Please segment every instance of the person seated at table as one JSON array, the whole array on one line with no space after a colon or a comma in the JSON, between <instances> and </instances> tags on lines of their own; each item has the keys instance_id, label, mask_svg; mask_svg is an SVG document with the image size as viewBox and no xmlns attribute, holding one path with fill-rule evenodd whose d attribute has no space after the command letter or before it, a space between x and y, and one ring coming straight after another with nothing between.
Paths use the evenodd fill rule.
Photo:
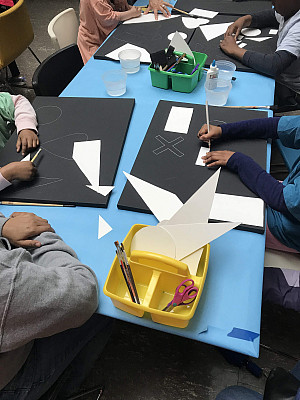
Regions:
<instances>
[{"instance_id":1,"label":"person seated at table","mask_svg":"<svg viewBox=\"0 0 300 400\"><path fill-rule=\"evenodd\" d=\"M300 154L293 167L284 182L279 182L264 170L251 158L241 153L224 150L208 152L202 159L207 166L214 167L223 166L238 174L240 178L246 186L264 200L267 205L267 219L266 246L278 250L294 252L300 252ZM271 138L280 140L284 146L293 148L300 149L300 116L284 116L280 117L257 119L225 124L218 126L211 125L209 132L206 124L202 126L198 134L199 139L204 141L215 140L222 140L260 138L264 139Z\"/></svg>"},{"instance_id":2,"label":"person seated at table","mask_svg":"<svg viewBox=\"0 0 300 400\"><path fill-rule=\"evenodd\" d=\"M111 2L110 0L80 0L80 24L78 34L77 43L84 63L86 63L116 26L122 21L141 16L141 10L139 7L131 6L127 3L127 0L115 0Z\"/></svg>"},{"instance_id":3,"label":"person seated at table","mask_svg":"<svg viewBox=\"0 0 300 400\"><path fill-rule=\"evenodd\" d=\"M274 100L275 104L286 109L300 109L300 0L273 0L274 8L268 10L238 18L234 23L229 26L224 36L224 40L220 41L220 48L227 54L237 59L247 66L261 73L274 77L276 80L275 99ZM254 28L263 28L268 27L278 29L277 50L273 53L265 54L240 48L235 42L240 34L242 29L247 27Z\"/></svg>"},{"instance_id":4,"label":"person seated at table","mask_svg":"<svg viewBox=\"0 0 300 400\"><path fill-rule=\"evenodd\" d=\"M0 149L4 147L15 127L16 127L18 136L16 147L17 152L21 151L24 156L26 152L36 148L39 144L39 140L37 134L37 121L35 112L29 101L23 96L19 95L15 96L5 92L0 92ZM0 170L0 191L10 185L12 180L16 179L24 181L32 180L37 171L34 164L29 161L24 161L22 162L13 162L3 166Z\"/></svg>"},{"instance_id":5,"label":"person seated at table","mask_svg":"<svg viewBox=\"0 0 300 400\"><path fill-rule=\"evenodd\" d=\"M110 318L94 314L98 305L98 294L99 290L96 276L90 268L79 261L75 253L54 231L48 221L34 214L25 212L15 212L7 219L0 212L0 333L0 400L37 400L52 386L71 363L76 374L76 380L70 378L64 385L63 392L68 395L77 390L107 342L111 332L112 322Z\"/></svg>"}]
</instances>

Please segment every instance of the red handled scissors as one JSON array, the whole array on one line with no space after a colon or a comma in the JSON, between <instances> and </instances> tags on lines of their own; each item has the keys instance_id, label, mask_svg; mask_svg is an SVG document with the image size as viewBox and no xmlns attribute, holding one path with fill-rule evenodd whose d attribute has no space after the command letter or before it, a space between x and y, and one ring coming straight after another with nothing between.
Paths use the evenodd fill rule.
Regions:
<instances>
[{"instance_id":1,"label":"red handled scissors","mask_svg":"<svg viewBox=\"0 0 300 400\"><path fill-rule=\"evenodd\" d=\"M170 311L175 307L181 305L186 305L192 303L195 299L198 293L198 288L194 285L194 281L191 279L187 279L183 281L182 281L178 287L176 289L173 299L168 304L162 311Z\"/></svg>"}]
</instances>

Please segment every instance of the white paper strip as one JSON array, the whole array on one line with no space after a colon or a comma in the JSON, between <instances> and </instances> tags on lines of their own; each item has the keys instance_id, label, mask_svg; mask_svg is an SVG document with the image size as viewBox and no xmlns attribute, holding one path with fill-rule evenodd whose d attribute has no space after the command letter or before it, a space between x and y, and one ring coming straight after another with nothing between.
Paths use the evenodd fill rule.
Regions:
<instances>
[{"instance_id":1,"label":"white paper strip","mask_svg":"<svg viewBox=\"0 0 300 400\"><path fill-rule=\"evenodd\" d=\"M201 145L200 149L197 159L195 163L195 165L202 166L206 166L203 161L202 158L204 156L209 152L210 152L210 148L202 146Z\"/></svg>"},{"instance_id":2,"label":"white paper strip","mask_svg":"<svg viewBox=\"0 0 300 400\"><path fill-rule=\"evenodd\" d=\"M111 226L99 215L98 230L98 239L102 238L104 236L112 230Z\"/></svg>"},{"instance_id":3,"label":"white paper strip","mask_svg":"<svg viewBox=\"0 0 300 400\"><path fill-rule=\"evenodd\" d=\"M152 212L159 221L168 220L182 207L182 203L176 195L166 190L160 188L134 176L127 173L123 171L127 178Z\"/></svg>"},{"instance_id":4,"label":"white paper strip","mask_svg":"<svg viewBox=\"0 0 300 400\"><path fill-rule=\"evenodd\" d=\"M190 14L200 16L198 17L209 18L214 18L218 13L219 12L212 11L196 8L194 8L190 13Z\"/></svg>"},{"instance_id":5,"label":"white paper strip","mask_svg":"<svg viewBox=\"0 0 300 400\"><path fill-rule=\"evenodd\" d=\"M108 57L115 60L119 60L118 55L120 51L130 49L135 49L140 51L141 53L141 59L140 57L141 62L149 63L150 65L151 61L150 54L149 55L148 51L143 48L140 47L129 43L126 44L118 48L107 54L105 55Z\"/></svg>"},{"instance_id":6,"label":"white paper strip","mask_svg":"<svg viewBox=\"0 0 300 400\"><path fill-rule=\"evenodd\" d=\"M268 39L270 39L273 37L260 37L256 38L252 37L248 37L245 39L254 41L258 42L260 42L264 41Z\"/></svg>"},{"instance_id":7,"label":"white paper strip","mask_svg":"<svg viewBox=\"0 0 300 400\"><path fill-rule=\"evenodd\" d=\"M224 34L226 31L228 27L228 26L232 24L232 22L227 23L213 24L208 25L204 25L199 27L201 30L207 41L209 41Z\"/></svg>"},{"instance_id":8,"label":"white paper strip","mask_svg":"<svg viewBox=\"0 0 300 400\"><path fill-rule=\"evenodd\" d=\"M209 23L209 20L204 18L196 18L186 17L182 17L182 21L186 28L190 29L194 29L201 25L203 25Z\"/></svg>"},{"instance_id":9,"label":"white paper strip","mask_svg":"<svg viewBox=\"0 0 300 400\"><path fill-rule=\"evenodd\" d=\"M239 222L243 224L256 226L263 227L264 217L264 203L262 199L258 198L254 198L242 196L229 195L216 193L213 202L212 208L210 213L209 218L217 220L224 221Z\"/></svg>"},{"instance_id":10,"label":"white paper strip","mask_svg":"<svg viewBox=\"0 0 300 400\"><path fill-rule=\"evenodd\" d=\"M158 14L158 18L156 21L153 13L152 13L145 14L141 14L141 16L124 21L123 24L133 24L140 23L155 22L168 21L166 20L173 18L177 18L181 16L179 15L171 15L170 17L166 18L161 14Z\"/></svg>"},{"instance_id":11,"label":"white paper strip","mask_svg":"<svg viewBox=\"0 0 300 400\"><path fill-rule=\"evenodd\" d=\"M168 117L164 130L167 131L179 133L187 134L193 113L194 109L193 108L181 107L172 106L171 110Z\"/></svg>"}]
</instances>

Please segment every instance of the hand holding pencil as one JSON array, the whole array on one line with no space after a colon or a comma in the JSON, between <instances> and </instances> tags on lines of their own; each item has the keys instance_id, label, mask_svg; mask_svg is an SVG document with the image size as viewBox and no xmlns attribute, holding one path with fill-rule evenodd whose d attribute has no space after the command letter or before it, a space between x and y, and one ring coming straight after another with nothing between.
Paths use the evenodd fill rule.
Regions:
<instances>
[{"instance_id":1,"label":"hand holding pencil","mask_svg":"<svg viewBox=\"0 0 300 400\"><path fill-rule=\"evenodd\" d=\"M209 142L211 140L218 139L220 138L222 134L222 130L220 126L217 126L204 124L199 131L197 135L197 137L201 140L205 142Z\"/></svg>"}]
</instances>

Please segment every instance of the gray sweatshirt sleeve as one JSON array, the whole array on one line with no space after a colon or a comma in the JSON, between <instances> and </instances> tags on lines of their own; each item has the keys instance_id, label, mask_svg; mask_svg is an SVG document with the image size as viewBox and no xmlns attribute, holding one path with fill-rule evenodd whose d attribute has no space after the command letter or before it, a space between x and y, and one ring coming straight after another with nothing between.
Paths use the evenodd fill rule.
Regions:
<instances>
[{"instance_id":1,"label":"gray sweatshirt sleeve","mask_svg":"<svg viewBox=\"0 0 300 400\"><path fill-rule=\"evenodd\" d=\"M275 10L273 9L268 9L270 10L266 10L251 14L252 20L250 26L252 28L266 28L268 27L278 29L279 25L275 15Z\"/></svg>"},{"instance_id":2,"label":"gray sweatshirt sleeve","mask_svg":"<svg viewBox=\"0 0 300 400\"><path fill-rule=\"evenodd\" d=\"M275 77L279 75L287 68L291 65L293 61L297 59L297 57L289 52L283 50L270 54L265 54L253 51L247 50L244 55L242 61L247 66L252 68L261 73L266 74L270 76Z\"/></svg>"},{"instance_id":3,"label":"gray sweatshirt sleeve","mask_svg":"<svg viewBox=\"0 0 300 400\"><path fill-rule=\"evenodd\" d=\"M0 352L11 351L37 338L47 337L68 329L80 326L96 311L98 303L98 286L96 277L93 271L78 260L74 251L62 241L58 235L50 232L45 232L35 238L43 243L41 247L30 251L20 248L10 250L0 249L0 274L1 278L0 295L0 316L1 320L0 333Z\"/></svg>"}]
</instances>

